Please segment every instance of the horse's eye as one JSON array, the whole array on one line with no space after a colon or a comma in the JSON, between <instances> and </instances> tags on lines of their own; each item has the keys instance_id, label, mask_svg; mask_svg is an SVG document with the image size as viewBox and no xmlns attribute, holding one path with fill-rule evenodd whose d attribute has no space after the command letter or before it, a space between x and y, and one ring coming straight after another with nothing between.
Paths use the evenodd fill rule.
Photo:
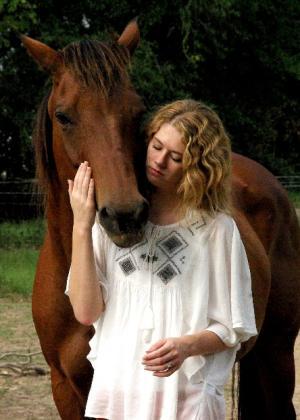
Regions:
<instances>
[{"instance_id":1,"label":"horse's eye","mask_svg":"<svg viewBox=\"0 0 300 420\"><path fill-rule=\"evenodd\" d=\"M55 116L59 123L64 126L71 124L72 124L72 122L70 118L66 115L63 113L58 111L58 112L55 113Z\"/></svg>"}]
</instances>

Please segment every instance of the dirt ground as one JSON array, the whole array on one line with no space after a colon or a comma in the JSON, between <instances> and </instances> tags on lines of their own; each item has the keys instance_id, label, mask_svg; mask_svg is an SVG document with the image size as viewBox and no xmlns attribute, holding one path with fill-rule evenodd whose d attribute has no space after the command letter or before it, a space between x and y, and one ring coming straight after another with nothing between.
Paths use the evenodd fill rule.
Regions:
<instances>
[{"instance_id":1,"label":"dirt ground","mask_svg":"<svg viewBox=\"0 0 300 420\"><path fill-rule=\"evenodd\" d=\"M0 340L0 420L6 420L12 418L28 420L55 420L60 418L53 402L51 392L49 372L48 368L41 354L38 340L34 328L31 317L31 309L29 300L25 300L5 298L0 298ZM296 389L294 400L298 418L300 419L300 335L296 344L295 354L297 370ZM229 399L229 392L227 389L228 401ZM29 358L28 354L33 354Z\"/></svg>"}]
</instances>

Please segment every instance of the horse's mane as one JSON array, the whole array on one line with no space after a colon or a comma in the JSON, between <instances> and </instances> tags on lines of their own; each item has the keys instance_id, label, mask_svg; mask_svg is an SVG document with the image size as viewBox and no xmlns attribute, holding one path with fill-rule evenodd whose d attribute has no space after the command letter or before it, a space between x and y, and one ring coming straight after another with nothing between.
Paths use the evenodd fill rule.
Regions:
<instances>
[{"instance_id":1,"label":"horse's mane","mask_svg":"<svg viewBox=\"0 0 300 420\"><path fill-rule=\"evenodd\" d=\"M130 58L128 50L116 42L102 42L94 40L82 40L82 41L71 43L59 52L65 65L79 81L87 86L95 88L107 99L116 88L129 84L129 79L127 68ZM49 91L42 101L38 111L33 136L33 143L35 151L36 167L36 175L38 182L39 189L43 192L46 200L49 189L49 185L56 179L56 167L52 149L52 124L48 114L47 106L50 93Z\"/></svg>"},{"instance_id":2,"label":"horse's mane","mask_svg":"<svg viewBox=\"0 0 300 420\"><path fill-rule=\"evenodd\" d=\"M56 172L56 167L52 149L52 125L49 117L47 108L50 92L48 92L43 99L39 107L35 124L33 134L33 144L35 153L35 157L37 186L39 191L44 198L44 204L46 204L49 184L55 176Z\"/></svg>"}]
</instances>

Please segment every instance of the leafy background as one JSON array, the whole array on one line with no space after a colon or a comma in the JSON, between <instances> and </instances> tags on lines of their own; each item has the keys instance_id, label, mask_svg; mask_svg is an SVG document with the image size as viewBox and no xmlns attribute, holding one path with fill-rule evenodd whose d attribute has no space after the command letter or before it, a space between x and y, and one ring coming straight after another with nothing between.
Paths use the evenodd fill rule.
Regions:
<instances>
[{"instance_id":1,"label":"leafy background","mask_svg":"<svg viewBox=\"0 0 300 420\"><path fill-rule=\"evenodd\" d=\"M133 17L138 16L141 33L141 43L134 56L131 71L134 85L143 98L149 111L159 104L182 97L191 97L202 100L212 106L220 114L231 137L234 150L261 162L276 175L292 175L300 172L299 80L300 76L299 35L300 2L295 0L193 0L185 1L147 0L122 0L76 1L0 0L0 174L6 171L8 178L29 178L34 176L34 166L31 142L32 125L38 104L49 86L48 78L27 55L16 33L23 33L40 40L55 48L61 48L70 42L84 38L106 38L121 32Z\"/></svg>"}]
</instances>

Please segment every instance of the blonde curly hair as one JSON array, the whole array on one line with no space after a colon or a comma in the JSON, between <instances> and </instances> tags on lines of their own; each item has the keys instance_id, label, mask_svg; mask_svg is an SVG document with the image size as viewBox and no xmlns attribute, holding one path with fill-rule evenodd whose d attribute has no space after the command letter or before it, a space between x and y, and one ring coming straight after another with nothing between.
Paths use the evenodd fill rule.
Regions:
<instances>
[{"instance_id":1,"label":"blonde curly hair","mask_svg":"<svg viewBox=\"0 0 300 420\"><path fill-rule=\"evenodd\" d=\"M213 217L218 212L230 213L231 209L230 195L231 151L230 140L219 117L213 110L203 103L189 99L179 100L163 106L158 109L146 126L146 134L148 143L164 123L168 123L175 127L180 133L186 146L183 156L183 177L176 192L180 195L180 211L184 214L189 210L203 210Z\"/></svg>"}]
</instances>

